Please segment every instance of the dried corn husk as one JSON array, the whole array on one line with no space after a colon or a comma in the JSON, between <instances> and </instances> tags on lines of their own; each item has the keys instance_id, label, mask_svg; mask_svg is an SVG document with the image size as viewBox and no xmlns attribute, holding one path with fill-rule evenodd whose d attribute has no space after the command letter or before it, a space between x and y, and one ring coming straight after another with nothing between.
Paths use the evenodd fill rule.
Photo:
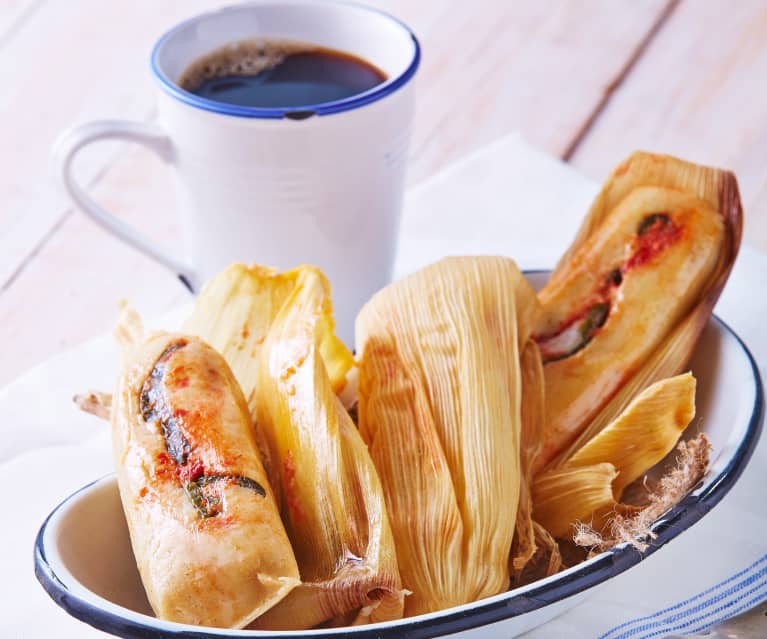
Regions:
<instances>
[{"instance_id":1,"label":"dried corn husk","mask_svg":"<svg viewBox=\"0 0 767 639\"><path fill-rule=\"evenodd\" d=\"M598 532L608 523L607 516L616 512L635 514L636 509L618 503L626 486L640 477L664 458L676 445L682 433L695 415L695 378L689 373L657 382L640 393L615 420L566 460L563 467L546 470L536 477L533 486L533 516L556 537L561 537L572 531L572 527L579 523L586 523Z\"/></svg>"},{"instance_id":2,"label":"dried corn husk","mask_svg":"<svg viewBox=\"0 0 767 639\"><path fill-rule=\"evenodd\" d=\"M592 421L569 447L560 454L554 465L560 467L589 441L606 427L632 400L637 394L657 381L676 375L689 359L694 346L708 319L710 312L704 312L700 305L698 311L692 313L677 326L665 340L654 354L650 356L642 368L635 373L628 383L619 390L613 398L609 400Z\"/></svg>"},{"instance_id":3,"label":"dried corn husk","mask_svg":"<svg viewBox=\"0 0 767 639\"><path fill-rule=\"evenodd\" d=\"M105 420L109 420L111 409L112 398L111 394L94 390L90 390L85 393L76 394L73 398L75 405L82 411L88 413Z\"/></svg>"},{"instance_id":4,"label":"dried corn husk","mask_svg":"<svg viewBox=\"0 0 767 639\"><path fill-rule=\"evenodd\" d=\"M535 332L544 352L547 406L547 421L543 451L536 464L536 472L546 466L561 467L572 454L613 420L639 392L657 380L677 374L683 370L729 274L740 244L742 215L736 179L732 173L689 163L670 157L637 152L615 170L596 199L575 240L539 296L545 310ZM659 226L671 221L669 228L679 232L666 244L657 244L648 260L635 259L642 245L643 224L656 218Z\"/></svg>"},{"instance_id":5,"label":"dried corn husk","mask_svg":"<svg viewBox=\"0 0 767 639\"><path fill-rule=\"evenodd\" d=\"M202 337L225 357L236 377L248 402L251 413L255 413L256 368L253 363L275 318L297 286L300 279L310 273L320 273L315 267L303 266L280 274L273 268L255 265L232 264L210 281L199 296L192 315L183 327L186 333ZM346 385L346 375L354 364L353 355L334 334L332 316L329 305L323 309L317 321L323 324L320 348L334 391L340 394Z\"/></svg>"},{"instance_id":6,"label":"dried corn husk","mask_svg":"<svg viewBox=\"0 0 767 639\"><path fill-rule=\"evenodd\" d=\"M603 462L608 462L614 465L619 474L613 482L614 500L620 500L624 488L659 462L675 447L682 433L695 415L695 379L690 372L657 382L640 393L617 418L569 458L565 464L566 468L589 466Z\"/></svg>"},{"instance_id":7,"label":"dried corn husk","mask_svg":"<svg viewBox=\"0 0 767 639\"><path fill-rule=\"evenodd\" d=\"M521 396L520 467L520 494L514 538L512 546L510 569L513 583L519 584L526 566L533 558L537 550L535 526L532 515L532 504L531 491L533 462L541 447L541 439L545 422L544 380L540 352L534 340L528 340L522 353L520 363L522 391Z\"/></svg>"},{"instance_id":8,"label":"dried corn husk","mask_svg":"<svg viewBox=\"0 0 767 639\"><path fill-rule=\"evenodd\" d=\"M542 525L533 520L534 541L535 553L525 564L521 571L512 571L512 587L517 587L555 574L564 568L565 564L559 543Z\"/></svg>"},{"instance_id":9,"label":"dried corn husk","mask_svg":"<svg viewBox=\"0 0 767 639\"><path fill-rule=\"evenodd\" d=\"M380 291L363 307L356 324L359 371L359 428L371 452L383 484L404 586L413 593L406 599L406 615L420 614L475 600L509 588L509 552L516 523L521 477L520 459L521 399L520 352L528 339L537 308L533 290L510 259L495 257L467 257L444 259Z\"/></svg>"},{"instance_id":10,"label":"dried corn husk","mask_svg":"<svg viewBox=\"0 0 767 639\"><path fill-rule=\"evenodd\" d=\"M130 358L137 347L145 337L145 330L142 318L134 308L125 300L118 301L119 315L119 319L114 331L114 337L122 354L123 360Z\"/></svg>"},{"instance_id":11,"label":"dried corn husk","mask_svg":"<svg viewBox=\"0 0 767 639\"><path fill-rule=\"evenodd\" d=\"M265 629L301 629L350 615L354 623L384 621L402 617L404 592L401 587L393 538L386 511L381 484L366 447L333 389L322 346L334 343L328 282L317 269L303 268L295 275L294 286L275 313L258 353L254 392L257 427L272 459L272 483L279 497L283 519L299 565L302 582L287 598L255 621L251 627Z\"/></svg>"},{"instance_id":12,"label":"dried corn husk","mask_svg":"<svg viewBox=\"0 0 767 639\"><path fill-rule=\"evenodd\" d=\"M667 511L682 500L702 479L708 467L711 446L704 434L700 433L693 440L678 442L675 466L661 478L657 486L650 490L647 496L647 504L644 508L626 509L611 518L607 529L595 530L590 524L582 523L576 527L574 540L577 545L591 549L591 555L607 550L620 543L630 543L641 552L646 550L650 540L655 538L652 528L656 521Z\"/></svg>"},{"instance_id":13,"label":"dried corn husk","mask_svg":"<svg viewBox=\"0 0 767 639\"><path fill-rule=\"evenodd\" d=\"M614 511L615 505L612 484L619 473L611 463L600 463L594 465L575 468L554 469L543 472L537 476L532 486L533 512L536 521L545 527L553 536L562 538L571 536L574 531L574 526L581 522L590 523L598 530L602 526L607 515Z\"/></svg>"}]
</instances>

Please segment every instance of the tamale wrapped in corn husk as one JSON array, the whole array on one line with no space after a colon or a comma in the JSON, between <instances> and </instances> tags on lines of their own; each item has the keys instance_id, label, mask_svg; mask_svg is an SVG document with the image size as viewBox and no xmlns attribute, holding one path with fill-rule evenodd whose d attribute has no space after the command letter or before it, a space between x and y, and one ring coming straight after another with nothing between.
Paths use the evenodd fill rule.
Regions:
<instances>
[{"instance_id":1,"label":"tamale wrapped in corn husk","mask_svg":"<svg viewBox=\"0 0 767 639\"><path fill-rule=\"evenodd\" d=\"M552 464L559 467L577 450L615 418L639 391L658 380L678 374L685 366L734 263L741 237L742 214L736 179L730 172L692 164L670 157L636 152L615 170L596 199L575 240L538 296L544 311L534 333L544 360L547 412L543 449L535 464L535 473Z\"/></svg>"},{"instance_id":2,"label":"tamale wrapped in corn husk","mask_svg":"<svg viewBox=\"0 0 767 639\"><path fill-rule=\"evenodd\" d=\"M596 530L603 529L609 515L617 511L624 515L637 509L619 503L626 486L643 475L673 450L695 413L695 379L690 372L656 382L638 395L615 420L567 459L561 468L549 469L537 475L533 483L533 517L557 537L568 536L577 523L587 523Z\"/></svg>"},{"instance_id":3,"label":"tamale wrapped in corn husk","mask_svg":"<svg viewBox=\"0 0 767 639\"><path fill-rule=\"evenodd\" d=\"M392 533L388 521L381 484L366 446L333 389L321 346L331 341L333 328L328 281L317 269L304 269L267 335L258 359L257 422L268 444L280 478L283 516L298 559L303 583L286 600L256 622L255 627L280 629L312 626L337 616L355 613L353 623L384 621L402 617L404 592L401 586Z\"/></svg>"},{"instance_id":4,"label":"tamale wrapped in corn husk","mask_svg":"<svg viewBox=\"0 0 767 639\"><path fill-rule=\"evenodd\" d=\"M285 526L297 559L302 582L286 599L257 619L250 627L264 629L302 629L339 619L353 623L391 620L402 617L404 592L401 586L392 534L388 521L380 481L366 447L335 392L343 388L344 378L354 359L334 334L329 284L318 268L302 267L283 274L258 267L235 266L227 270L209 288L210 299L221 300L215 309L196 308L194 325L227 356L247 388L261 446L265 449L271 483L275 488Z\"/></svg>"},{"instance_id":5,"label":"tamale wrapped in corn husk","mask_svg":"<svg viewBox=\"0 0 767 639\"><path fill-rule=\"evenodd\" d=\"M506 590L509 585L509 554L516 523L521 480L521 387L520 354L529 337L538 308L534 291L510 259L498 257L447 258L381 290L364 306L356 321L356 342L359 364L359 426L381 477L395 539L403 586L413 593L405 601L407 615L424 613L476 600Z\"/></svg>"}]
</instances>

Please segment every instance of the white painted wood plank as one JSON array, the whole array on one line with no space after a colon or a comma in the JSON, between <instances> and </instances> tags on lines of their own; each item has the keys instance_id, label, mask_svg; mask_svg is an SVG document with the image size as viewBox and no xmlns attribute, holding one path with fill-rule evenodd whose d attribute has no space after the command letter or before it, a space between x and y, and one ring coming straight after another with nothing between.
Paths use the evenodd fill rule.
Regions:
<instances>
[{"instance_id":1,"label":"white painted wood plank","mask_svg":"<svg viewBox=\"0 0 767 639\"><path fill-rule=\"evenodd\" d=\"M422 179L475 147L522 126L526 136L554 153L566 147L665 4L665 0L615 3L609 0L586 0L578 11L562 0L533 3L486 2L479 11L476 4L432 1L418 3L380 0L376 4L395 13L413 26L424 46L423 65L418 78L419 104L415 121L411 183ZM26 152L24 170L11 166L23 191L15 201L4 192L0 176L0 202L11 201L20 223L10 243L17 259L22 246L40 245L0 297L0 323L8 350L0 363L0 385L44 357L112 326L116 298L126 296L145 312L162 312L186 297L182 288L164 270L114 240L78 214L61 221L65 206L60 199L36 199L42 184L52 189L52 180L32 182L24 176L34 172L47 151L48 141ZM119 8L129 4L122 0L108 3L110 10L97 6L103 48L111 37L113 48L125 47L128 53L107 52L92 83L76 80L86 95L75 100L68 92L60 108L80 120L96 116L140 116L152 100L145 60L152 40L170 21L170 10L160 17L151 15L147 1L136 3L138 14L123 20ZM167 169L142 149L123 152L100 181L95 193L109 208L147 231L159 224L167 237L174 233L173 198ZM50 138L65 118L40 108ZM91 159L91 175L104 165L104 155ZM0 266L14 262L3 256L5 238L0 238ZM47 15L44 22L48 26L67 17ZM193 3L184 3L183 14L194 14ZM45 232L59 222L53 233L40 244ZM75 51L66 55L84 60L82 52Z\"/></svg>"},{"instance_id":2,"label":"white painted wood plank","mask_svg":"<svg viewBox=\"0 0 767 639\"><path fill-rule=\"evenodd\" d=\"M614 2L610 0L588 0L577 2L546 0L537 2L495 2L491 5L472 3L455 3L423 37L425 50L417 111L416 132L411 177L416 183L468 152L513 131L521 131L530 142L555 155L561 155L664 7L666 1Z\"/></svg>"},{"instance_id":3,"label":"white painted wood plank","mask_svg":"<svg viewBox=\"0 0 767 639\"><path fill-rule=\"evenodd\" d=\"M51 177L49 151L57 135L68 125L94 119L115 117L143 119L150 114L154 100L148 62L151 45L164 30L185 16L221 3L217 0L165 0L159 3L151 0L121 1L79 0L75 2L50 2L38 9L0 52L0 118L3 122L0 182L0 285L5 283L66 210L68 203ZM89 181L102 170L118 146L105 144L84 153L78 168L83 180Z\"/></svg>"},{"instance_id":4,"label":"white painted wood plank","mask_svg":"<svg viewBox=\"0 0 767 639\"><path fill-rule=\"evenodd\" d=\"M635 149L671 153L692 161L734 169L738 177L745 210L744 240L767 251L767 75L767 4L761 0L741 0L729 3L718 0L684 0L667 21L627 79L616 92L572 158L572 163L591 177L601 181L613 166Z\"/></svg>"},{"instance_id":5,"label":"white painted wood plank","mask_svg":"<svg viewBox=\"0 0 767 639\"><path fill-rule=\"evenodd\" d=\"M0 49L18 33L23 27L25 22L38 10L45 4L45 0L0 0Z\"/></svg>"},{"instance_id":6,"label":"white painted wood plank","mask_svg":"<svg viewBox=\"0 0 767 639\"><path fill-rule=\"evenodd\" d=\"M184 288L165 270L106 233L94 229L92 223L82 215L72 213L14 284L0 296L0 325L2 329L3 356L0 360L0 387L18 373L50 355L80 342L93 335L111 331L117 316L118 299L128 299L145 315L160 313L192 298ZM134 191L139 188L151 189L157 185L151 178L154 169L161 169L159 161L143 149L124 153L108 176L109 192L103 187L96 187L94 194L99 201L119 211L131 208ZM170 238L177 227L173 216L163 214L174 207L170 189L159 188L153 208L133 212L141 225L152 227L157 236ZM138 166L148 169L149 182L138 184L133 176L143 175ZM164 180L165 173L157 170L157 180Z\"/></svg>"}]
</instances>

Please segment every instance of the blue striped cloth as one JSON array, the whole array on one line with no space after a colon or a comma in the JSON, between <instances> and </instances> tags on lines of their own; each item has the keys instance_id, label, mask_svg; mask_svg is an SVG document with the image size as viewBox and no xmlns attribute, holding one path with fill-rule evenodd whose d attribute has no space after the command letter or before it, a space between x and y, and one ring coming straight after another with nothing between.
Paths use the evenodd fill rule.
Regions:
<instances>
[{"instance_id":1,"label":"blue striped cloth","mask_svg":"<svg viewBox=\"0 0 767 639\"><path fill-rule=\"evenodd\" d=\"M601 635L598 639L647 639L674 634L681 635L701 633L715 624L739 614L762 602L767 600L767 555L764 555L748 567L710 588L681 602L650 615L638 618L621 624Z\"/></svg>"}]
</instances>

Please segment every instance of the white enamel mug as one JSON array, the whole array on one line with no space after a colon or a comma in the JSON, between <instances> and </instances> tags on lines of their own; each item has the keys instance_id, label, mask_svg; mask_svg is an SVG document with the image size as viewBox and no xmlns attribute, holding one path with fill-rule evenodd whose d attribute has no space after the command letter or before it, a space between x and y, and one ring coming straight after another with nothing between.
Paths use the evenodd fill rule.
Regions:
<instances>
[{"instance_id":1,"label":"white enamel mug","mask_svg":"<svg viewBox=\"0 0 767 639\"><path fill-rule=\"evenodd\" d=\"M406 161L414 109L413 77L419 64L420 50L414 34L399 21L375 9L350 3L289 0L245 3L204 14L181 23L161 37L151 54L151 65L158 87L158 123L103 121L78 126L64 133L55 146L54 157L66 189L78 207L105 229L170 269L192 292L231 262L259 263L285 270L304 263L319 266L331 280L339 335L352 344L354 317L366 299L390 280L403 193ZM335 102L286 108L246 107L207 100L182 89L175 83L192 61L224 45L254 38L303 41L351 53L383 70L386 81L364 92ZM73 178L71 167L76 153L89 143L106 139L122 139L140 143L157 152L174 170L183 223L182 245L148 238L98 205Z\"/></svg>"}]
</instances>

